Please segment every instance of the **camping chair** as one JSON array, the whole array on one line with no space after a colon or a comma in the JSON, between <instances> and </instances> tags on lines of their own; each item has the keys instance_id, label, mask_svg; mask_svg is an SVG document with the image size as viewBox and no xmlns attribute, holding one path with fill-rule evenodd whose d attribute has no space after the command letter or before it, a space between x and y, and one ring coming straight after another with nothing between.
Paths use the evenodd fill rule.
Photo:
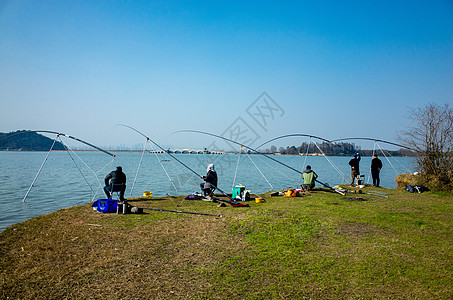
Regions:
<instances>
[{"instance_id":1,"label":"camping chair","mask_svg":"<svg viewBox=\"0 0 453 300\"><path fill-rule=\"evenodd\" d=\"M110 189L111 198L113 199L113 193L116 193L116 197L118 201L120 201L121 193L125 188L125 184L111 184ZM124 194L123 195L124 197Z\"/></svg>"}]
</instances>

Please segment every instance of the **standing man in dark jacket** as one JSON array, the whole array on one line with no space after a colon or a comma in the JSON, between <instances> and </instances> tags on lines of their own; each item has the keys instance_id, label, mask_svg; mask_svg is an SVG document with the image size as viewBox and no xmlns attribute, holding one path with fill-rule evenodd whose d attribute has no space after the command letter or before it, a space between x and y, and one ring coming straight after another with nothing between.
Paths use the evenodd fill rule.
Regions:
<instances>
[{"instance_id":1,"label":"standing man in dark jacket","mask_svg":"<svg viewBox=\"0 0 453 300\"><path fill-rule=\"evenodd\" d=\"M126 176L122 171L122 167L118 166L115 171L110 172L105 178L105 184L104 191L108 199L111 199L111 192L118 191L120 191L120 200L124 202L124 194L126 187Z\"/></svg>"},{"instance_id":2,"label":"standing man in dark jacket","mask_svg":"<svg viewBox=\"0 0 453 300\"><path fill-rule=\"evenodd\" d=\"M200 184L203 194L203 196L211 196L212 191L217 187L218 177L217 179L217 174L215 170L214 164L209 164L207 168L207 175L205 176L200 176L205 182Z\"/></svg>"},{"instance_id":3,"label":"standing man in dark jacket","mask_svg":"<svg viewBox=\"0 0 453 300\"><path fill-rule=\"evenodd\" d=\"M353 155L353 160L352 158L349 162L350 167L351 165L351 186L355 185L354 184L355 178L360 175L359 167L359 163L361 158L359 153L357 153ZM358 182L358 179L357 180Z\"/></svg>"},{"instance_id":4,"label":"standing man in dark jacket","mask_svg":"<svg viewBox=\"0 0 453 300\"><path fill-rule=\"evenodd\" d=\"M371 163L371 171L373 182L373 186L378 187L379 187L380 181L380 176L379 178L380 172L380 171L382 168L382 164L381 160L377 157L377 154L374 154Z\"/></svg>"}]
</instances>

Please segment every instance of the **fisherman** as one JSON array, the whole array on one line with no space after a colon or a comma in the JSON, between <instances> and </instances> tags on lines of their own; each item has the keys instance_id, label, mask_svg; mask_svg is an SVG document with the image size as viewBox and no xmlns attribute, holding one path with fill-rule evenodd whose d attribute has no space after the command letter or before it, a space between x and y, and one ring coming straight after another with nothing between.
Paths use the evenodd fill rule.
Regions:
<instances>
[{"instance_id":1,"label":"fisherman","mask_svg":"<svg viewBox=\"0 0 453 300\"><path fill-rule=\"evenodd\" d=\"M350 167L351 165L351 186L353 186L355 181L355 178L357 178L357 184L359 179L356 177L360 176L359 165L360 160L361 158L359 153L357 153L353 155L353 160L352 158L349 162Z\"/></svg>"},{"instance_id":2,"label":"fisherman","mask_svg":"<svg viewBox=\"0 0 453 300\"><path fill-rule=\"evenodd\" d=\"M111 192L119 191L120 193L120 201L125 201L124 197L124 193L126 188L126 175L122 172L122 168L121 166L117 166L116 170L109 173L105 178L105 184L104 191L108 199L111 199Z\"/></svg>"},{"instance_id":3,"label":"fisherman","mask_svg":"<svg viewBox=\"0 0 453 300\"><path fill-rule=\"evenodd\" d=\"M214 164L209 164L207 168L207 175L205 176L200 176L205 182L200 184L201 189L204 197L210 197L217 186L218 178L217 179L217 174L215 170Z\"/></svg>"},{"instance_id":4,"label":"fisherman","mask_svg":"<svg viewBox=\"0 0 453 300\"><path fill-rule=\"evenodd\" d=\"M377 157L377 154L374 154L371 163L371 171L373 182L373 186L378 187L379 187L380 181L380 171L382 168L382 164L381 160Z\"/></svg>"},{"instance_id":5,"label":"fisherman","mask_svg":"<svg viewBox=\"0 0 453 300\"><path fill-rule=\"evenodd\" d=\"M306 165L306 170L302 173L302 177L304 181L303 185L302 183L302 188L304 191L308 191L314 188L315 186L315 180L317 179L318 175L312 170L310 165Z\"/></svg>"}]
</instances>

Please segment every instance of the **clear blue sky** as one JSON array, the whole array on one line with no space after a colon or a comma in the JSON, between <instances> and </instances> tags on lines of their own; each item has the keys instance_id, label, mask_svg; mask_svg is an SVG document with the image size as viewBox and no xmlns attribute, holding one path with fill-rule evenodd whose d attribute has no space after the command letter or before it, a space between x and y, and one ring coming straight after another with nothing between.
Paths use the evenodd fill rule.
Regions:
<instances>
[{"instance_id":1,"label":"clear blue sky","mask_svg":"<svg viewBox=\"0 0 453 300\"><path fill-rule=\"evenodd\" d=\"M428 103L453 103L453 1L45 1L0 1L0 132L7 132L22 129L58 131L72 135L100 146L143 143L143 139L133 132L114 125L124 123L137 128L159 143L171 146L206 147L213 139L188 134L168 135L177 130L194 129L221 134L241 116L259 137L254 146L278 135L293 133L307 133L330 139L348 137L370 137L395 141L398 132L407 126L408 108L424 106ZM265 91L282 110L262 128L245 111ZM299 140L280 141L282 145L299 144Z\"/></svg>"}]
</instances>

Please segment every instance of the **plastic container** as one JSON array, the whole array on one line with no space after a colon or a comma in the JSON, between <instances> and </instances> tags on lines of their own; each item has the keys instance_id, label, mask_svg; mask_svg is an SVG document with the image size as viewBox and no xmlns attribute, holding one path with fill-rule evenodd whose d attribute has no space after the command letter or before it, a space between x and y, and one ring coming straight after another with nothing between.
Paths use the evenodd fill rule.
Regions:
<instances>
[{"instance_id":1,"label":"plastic container","mask_svg":"<svg viewBox=\"0 0 453 300\"><path fill-rule=\"evenodd\" d=\"M237 199L238 196L240 197L238 199L242 199L243 192L245 191L245 186L234 186L232 192L232 197L233 199Z\"/></svg>"}]
</instances>

